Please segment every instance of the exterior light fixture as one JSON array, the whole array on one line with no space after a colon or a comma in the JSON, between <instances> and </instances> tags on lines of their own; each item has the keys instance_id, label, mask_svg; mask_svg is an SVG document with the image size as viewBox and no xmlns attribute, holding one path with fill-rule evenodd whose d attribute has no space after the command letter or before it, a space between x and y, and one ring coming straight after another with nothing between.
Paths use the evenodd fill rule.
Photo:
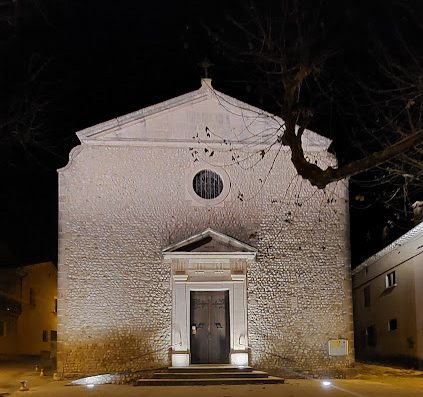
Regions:
<instances>
[{"instance_id":1,"label":"exterior light fixture","mask_svg":"<svg viewBox=\"0 0 423 397\"><path fill-rule=\"evenodd\" d=\"M28 391L29 389L28 383L27 380L22 380L18 383L20 383L20 387L19 390L22 391Z\"/></svg>"}]
</instances>

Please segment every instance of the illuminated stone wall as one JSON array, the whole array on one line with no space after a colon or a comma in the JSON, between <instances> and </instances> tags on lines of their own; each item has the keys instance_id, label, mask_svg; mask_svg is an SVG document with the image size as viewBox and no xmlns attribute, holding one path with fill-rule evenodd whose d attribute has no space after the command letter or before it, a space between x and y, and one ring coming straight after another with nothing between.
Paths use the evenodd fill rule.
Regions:
<instances>
[{"instance_id":1,"label":"illuminated stone wall","mask_svg":"<svg viewBox=\"0 0 423 397\"><path fill-rule=\"evenodd\" d=\"M342 370L350 366L353 359L353 348L348 223L348 191L345 181L330 185L323 191L316 189L297 175L290 161L290 152L275 143L284 121L212 89L210 80L205 79L198 90L78 132L82 144L72 151L68 165L59 172L59 271L58 356L59 372L66 374L93 374L163 367L170 364L172 303L170 267L161 256L161 250L209 228L258 248L257 262L247 268L248 326L251 365L277 373L317 373ZM220 196L210 201L198 198L193 190L192 181L197 172L205 169L217 172L223 180L223 190ZM309 160L323 167L334 164L334 158L326 152L330 140L306 130L301 138ZM346 357L328 357L328 340L338 338L350 341L350 354Z\"/></svg>"},{"instance_id":2,"label":"illuminated stone wall","mask_svg":"<svg viewBox=\"0 0 423 397\"><path fill-rule=\"evenodd\" d=\"M350 366L353 355L343 358L329 358L327 350L327 341L332 338L347 338L352 346L352 315L349 261L347 189L344 182L331 185L324 191L318 191L295 175L287 153L281 153L272 169L273 157L269 155L251 169L247 164L226 166L223 171L230 181L231 187L229 194L221 204L211 207L199 205L189 194L190 176L199 167L210 168L208 164L193 161L189 148L84 145L75 150L69 165L59 173L59 350L59 371L68 374L93 374L167 366L169 362L171 319L170 269L163 262L160 252L167 245L184 239L209 227L260 249L257 262L248 269L248 323L252 365L275 372L305 371L316 372L341 369ZM213 157L213 165L226 162L228 154L216 153ZM332 159L319 156L324 162Z\"/></svg>"}]
</instances>

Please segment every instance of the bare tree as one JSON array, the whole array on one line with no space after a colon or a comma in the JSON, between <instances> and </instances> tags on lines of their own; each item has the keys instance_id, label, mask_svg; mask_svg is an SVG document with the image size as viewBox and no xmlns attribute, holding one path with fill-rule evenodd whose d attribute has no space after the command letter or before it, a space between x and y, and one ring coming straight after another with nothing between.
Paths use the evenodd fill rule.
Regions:
<instances>
[{"instance_id":1,"label":"bare tree","mask_svg":"<svg viewBox=\"0 0 423 397\"><path fill-rule=\"evenodd\" d=\"M8 166L19 167L26 163L39 165L45 169L48 157L58 156L57 149L58 144L51 139L52 131L48 119L52 112L52 106L59 96L60 88L57 79L51 76L51 69L55 62L55 55L46 50L35 41L31 41L30 36L33 29L38 29L37 34L41 36L51 29L44 8L48 8L46 2L34 2L6 1L0 2L0 30L3 34L0 40L0 53L3 57L0 67L1 80L0 113L0 121L1 161Z\"/></svg>"},{"instance_id":2,"label":"bare tree","mask_svg":"<svg viewBox=\"0 0 423 397\"><path fill-rule=\"evenodd\" d=\"M375 44L368 52L367 62L371 62L372 73L366 78L348 68L342 40L337 36L339 25L328 23L327 9L334 6L333 2L321 1L307 7L297 0L285 0L270 6L250 4L245 19L228 17L238 34L234 44L230 44L226 38L221 39L219 34L215 35L223 45L227 55L238 63L254 67L256 83L272 103L272 110L285 121L272 143L290 147L291 160L299 175L321 190L330 183L370 170L381 170L389 175L390 180L398 176L405 190L413 182L419 181L422 175L423 109L423 71L419 57L397 31L397 44L403 47L394 57L389 54L389 49L375 37ZM338 165L324 168L309 160L303 150L302 137L304 131L312 126L323 107L328 108L329 104L337 112L342 114L343 122L349 124L346 129L338 129L338 135L331 136L338 145ZM351 146L351 150L339 149L339 142ZM401 10L410 13L407 8Z\"/></svg>"}]
</instances>

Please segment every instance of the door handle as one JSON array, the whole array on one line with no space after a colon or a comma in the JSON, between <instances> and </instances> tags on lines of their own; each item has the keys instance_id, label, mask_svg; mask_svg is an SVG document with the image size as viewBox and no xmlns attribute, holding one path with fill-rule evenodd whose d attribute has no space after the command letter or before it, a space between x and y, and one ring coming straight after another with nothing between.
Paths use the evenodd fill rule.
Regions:
<instances>
[{"instance_id":1,"label":"door handle","mask_svg":"<svg viewBox=\"0 0 423 397\"><path fill-rule=\"evenodd\" d=\"M191 326L191 331L192 335L196 335L197 331L197 328L195 324Z\"/></svg>"}]
</instances>

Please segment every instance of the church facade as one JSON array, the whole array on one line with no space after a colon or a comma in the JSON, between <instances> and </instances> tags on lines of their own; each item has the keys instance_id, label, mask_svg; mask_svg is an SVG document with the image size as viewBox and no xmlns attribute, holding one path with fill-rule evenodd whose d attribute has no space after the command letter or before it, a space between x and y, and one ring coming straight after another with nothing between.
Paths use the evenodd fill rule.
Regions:
<instances>
[{"instance_id":1,"label":"church facade","mask_svg":"<svg viewBox=\"0 0 423 397\"><path fill-rule=\"evenodd\" d=\"M203 79L201 89L78 132L81 144L72 150L68 165L59 171L58 346L58 372L67 375L86 375L198 364L228 364L261 368L276 374L343 374L353 363L352 301L349 244L348 186L344 180L319 191L298 176L290 161L290 152L276 142L284 122L277 117L214 90L209 79ZM336 163L327 150L331 141L311 131L304 131L303 144L308 158L322 166Z\"/></svg>"}]
</instances>

